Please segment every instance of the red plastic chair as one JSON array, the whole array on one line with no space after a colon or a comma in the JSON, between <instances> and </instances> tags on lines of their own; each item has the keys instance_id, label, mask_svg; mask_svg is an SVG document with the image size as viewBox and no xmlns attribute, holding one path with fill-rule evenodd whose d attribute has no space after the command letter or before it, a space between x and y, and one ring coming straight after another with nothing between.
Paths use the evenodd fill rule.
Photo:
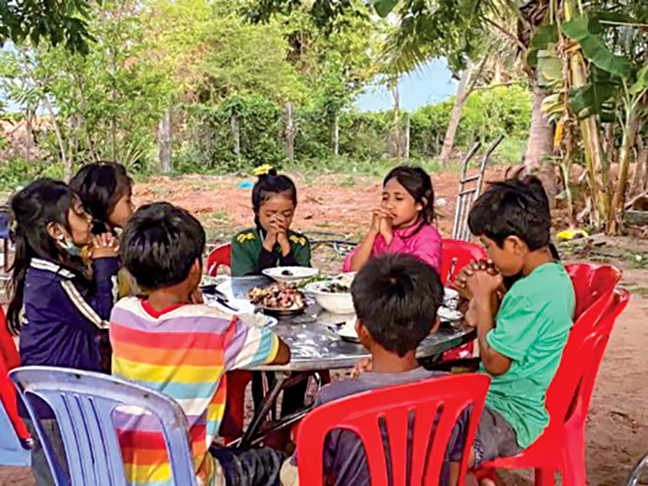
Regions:
<instances>
[{"instance_id":1,"label":"red plastic chair","mask_svg":"<svg viewBox=\"0 0 648 486\"><path fill-rule=\"evenodd\" d=\"M486 259L487 255L483 248L477 245L464 241L458 240L444 239L442 242L442 262L440 278L445 286L449 276L451 281L455 278L462 269L474 260L479 260ZM450 361L462 359L473 358L474 342L469 342L457 348L448 351L443 354L442 361ZM453 274L449 275L453 260L457 260L451 273Z\"/></svg>"},{"instance_id":2,"label":"red plastic chair","mask_svg":"<svg viewBox=\"0 0 648 486\"><path fill-rule=\"evenodd\" d=\"M464 267L475 260L487 259L487 255L484 249L477 245L465 241L448 239L442 239L442 261L440 277L444 286L449 276L452 281ZM451 275L449 274L452 263L456 258L456 262Z\"/></svg>"},{"instance_id":3,"label":"red plastic chair","mask_svg":"<svg viewBox=\"0 0 648 486\"><path fill-rule=\"evenodd\" d=\"M602 310L596 305L582 313L571 332L558 369L547 391L546 404L550 419L549 424L542 434L533 444L516 456L508 458L499 458L489 463L485 463L477 473L478 477L492 477L495 469L512 469L535 468L536 485L545 486L553 486L555 482L555 470L560 472L565 486L586 486L585 455L585 424L595 380L613 326L617 318L628 303L629 295L626 290L617 290L607 300Z\"/></svg>"},{"instance_id":4,"label":"red plastic chair","mask_svg":"<svg viewBox=\"0 0 648 486\"><path fill-rule=\"evenodd\" d=\"M344 429L352 431L360 437L365 448L372 486L437 485L450 435L458 417L468 407L472 407L461 469L460 485L464 480L469 454L490 382L488 375L466 374L431 379L419 382L369 391L326 404L313 410L302 421L297 442L297 453L300 484L314 486L323 485L323 472L322 453L327 435L331 430ZM383 439L381 423L384 423L388 444ZM438 422L432 435L433 425L438 414Z\"/></svg>"},{"instance_id":5,"label":"red plastic chair","mask_svg":"<svg viewBox=\"0 0 648 486\"><path fill-rule=\"evenodd\" d=\"M622 273L618 268L608 265L588 263L573 263L565 267L573 282L576 295L576 304L575 321L587 310L597 304L600 312L607 303L607 299L602 298L605 296L609 297L622 277Z\"/></svg>"},{"instance_id":6,"label":"red plastic chair","mask_svg":"<svg viewBox=\"0 0 648 486\"><path fill-rule=\"evenodd\" d=\"M245 410L244 402L246 385L252 380L252 373L248 371L238 370L227 373L227 385L226 413L223 419L222 436L226 443L233 441L242 435ZM216 248L210 252L207 259L206 270L208 275L212 276L216 276L220 266L231 267L231 244L227 243Z\"/></svg>"},{"instance_id":7,"label":"red plastic chair","mask_svg":"<svg viewBox=\"0 0 648 486\"><path fill-rule=\"evenodd\" d=\"M231 244L227 243L218 247L211 251L207 258L206 271L209 276L216 276L219 266L231 267Z\"/></svg>"},{"instance_id":8,"label":"red plastic chair","mask_svg":"<svg viewBox=\"0 0 648 486\"><path fill-rule=\"evenodd\" d=\"M30 466L30 451L23 446L21 441L28 441L30 437L23 420L18 414L17 405L17 395L16 390L8 375L9 371L20 366L20 358L13 339L6 326L6 318L4 312L0 306L0 465Z\"/></svg>"}]
</instances>

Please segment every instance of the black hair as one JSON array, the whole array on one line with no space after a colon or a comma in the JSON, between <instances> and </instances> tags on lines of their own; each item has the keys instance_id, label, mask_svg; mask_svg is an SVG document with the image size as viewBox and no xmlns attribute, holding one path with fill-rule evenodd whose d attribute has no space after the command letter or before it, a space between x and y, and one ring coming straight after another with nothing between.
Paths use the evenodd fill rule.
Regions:
<instances>
[{"instance_id":1,"label":"black hair","mask_svg":"<svg viewBox=\"0 0 648 486\"><path fill-rule=\"evenodd\" d=\"M402 254L379 256L371 260L361 269L353 283L351 291L357 316L366 327L375 341L389 351L395 352L402 357L408 352L415 349L430 332L436 320L437 310L443 300L443 288L438 273L431 267L412 255Z\"/></svg>"},{"instance_id":2,"label":"black hair","mask_svg":"<svg viewBox=\"0 0 648 486\"><path fill-rule=\"evenodd\" d=\"M383 182L384 187L391 179L395 178L408 192L415 200L423 206L421 213L423 220L430 225L434 220L435 216L434 201L434 191L431 179L425 170L418 166L402 165L391 170L385 178Z\"/></svg>"},{"instance_id":3,"label":"black hair","mask_svg":"<svg viewBox=\"0 0 648 486\"><path fill-rule=\"evenodd\" d=\"M71 181L70 186L79 196L86 210L93 218L93 233L98 234L104 233L110 227L109 216L121 198L131 193L132 189L132 180L127 174L126 169L120 163L106 161L84 165Z\"/></svg>"},{"instance_id":4,"label":"black hair","mask_svg":"<svg viewBox=\"0 0 648 486\"><path fill-rule=\"evenodd\" d=\"M284 175L278 175L275 169L270 169L267 174L260 175L252 191L252 202L255 213L257 214L262 204L276 194L285 194L293 203L297 207L297 190L293 181L288 177Z\"/></svg>"},{"instance_id":5,"label":"black hair","mask_svg":"<svg viewBox=\"0 0 648 486\"><path fill-rule=\"evenodd\" d=\"M16 335L20 329L20 316L23 306L23 298L26 274L31 262L32 258L41 258L55 261L78 276L86 278L82 275L82 262L77 258L72 257L60 249L47 230L49 222L58 223L69 231L68 213L76 197L72 189L62 182L43 178L34 181L11 198L10 205L14 220L11 224L11 238L15 247L14 261L12 266L11 299L8 307L7 316L8 329Z\"/></svg>"},{"instance_id":6,"label":"black hair","mask_svg":"<svg viewBox=\"0 0 648 486\"><path fill-rule=\"evenodd\" d=\"M124 265L140 287L149 291L176 285L186 280L195 261L201 257L205 247L205 232L199 221L187 211L164 202L145 205L138 209L126 226L122 235L120 247L120 256Z\"/></svg>"},{"instance_id":7,"label":"black hair","mask_svg":"<svg viewBox=\"0 0 648 486\"><path fill-rule=\"evenodd\" d=\"M550 241L551 218L548 199L541 182L538 178L531 176L521 178L515 178L491 184L489 188L476 200L469 215L468 224L473 234L477 236L485 236L493 240L501 249L506 238L510 236L516 236L523 240L532 252L548 246Z\"/></svg>"}]
</instances>

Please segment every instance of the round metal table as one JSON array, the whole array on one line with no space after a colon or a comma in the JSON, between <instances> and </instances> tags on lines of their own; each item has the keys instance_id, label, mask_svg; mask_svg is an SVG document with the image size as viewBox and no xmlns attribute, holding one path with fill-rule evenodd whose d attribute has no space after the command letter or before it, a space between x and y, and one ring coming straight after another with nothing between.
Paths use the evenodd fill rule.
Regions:
<instances>
[{"instance_id":1,"label":"round metal table","mask_svg":"<svg viewBox=\"0 0 648 486\"><path fill-rule=\"evenodd\" d=\"M327 370L353 367L359 359L370 356L367 350L359 344L343 340L332 327L318 323L306 324L294 324L281 322L271 328L289 347L291 351L291 359L289 364L278 366L262 366L254 368L255 370L296 371ZM424 358L440 354L448 350L475 339L475 329L463 326L458 328L443 324L438 330L426 338L419 346L417 350L417 357Z\"/></svg>"},{"instance_id":2,"label":"round metal table","mask_svg":"<svg viewBox=\"0 0 648 486\"><path fill-rule=\"evenodd\" d=\"M250 368L255 371L275 371L275 383L265 398L238 446L246 447L251 443L262 422L282 389L301 379L319 371L354 367L358 360L370 356L367 350L359 344L343 340L336 330L352 316L331 314L324 311L316 303L312 303L302 315L280 320L269 328L289 346L291 353L291 361L285 365L269 365ZM423 340L417 350L417 357L425 358L437 355L475 339L476 329L465 326L442 323L439 329ZM237 309L246 306L247 294L252 288L267 286L272 281L264 276L232 278L218 286L218 290L227 297L229 304Z\"/></svg>"},{"instance_id":3,"label":"round metal table","mask_svg":"<svg viewBox=\"0 0 648 486\"><path fill-rule=\"evenodd\" d=\"M337 369L354 367L359 359L370 356L367 350L359 344L343 340L335 330L353 316L343 315L333 315L322 310L318 305L313 303L308 307L303 315L282 319L270 328L289 346L291 353L291 362L285 365L261 366L252 369L267 371L308 371ZM437 355L470 341L476 337L475 329L462 325L451 325L443 322L439 329L424 340L417 349L417 357L424 358ZM252 288L267 286L272 282L267 277L234 277L218 288L235 303L247 300L247 294Z\"/></svg>"}]
</instances>

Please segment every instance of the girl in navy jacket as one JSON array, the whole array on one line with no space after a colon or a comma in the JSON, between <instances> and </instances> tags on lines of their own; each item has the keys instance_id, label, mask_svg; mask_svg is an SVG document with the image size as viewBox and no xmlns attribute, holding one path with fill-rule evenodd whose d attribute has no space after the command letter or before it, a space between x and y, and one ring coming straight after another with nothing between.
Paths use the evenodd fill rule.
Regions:
<instances>
[{"instance_id":1,"label":"girl in navy jacket","mask_svg":"<svg viewBox=\"0 0 648 486\"><path fill-rule=\"evenodd\" d=\"M47 365L95 371L101 371L101 359L99 342L102 331L106 329L113 302L113 290L119 268L117 239L110 233L93 236L91 229L91 220L77 195L65 183L40 178L12 197L11 207L15 216L14 232L15 250L11 301L9 305L7 319L10 328L15 334L20 333L19 345L22 365ZM80 246L92 245L93 269L89 277L80 257Z\"/></svg>"}]
</instances>

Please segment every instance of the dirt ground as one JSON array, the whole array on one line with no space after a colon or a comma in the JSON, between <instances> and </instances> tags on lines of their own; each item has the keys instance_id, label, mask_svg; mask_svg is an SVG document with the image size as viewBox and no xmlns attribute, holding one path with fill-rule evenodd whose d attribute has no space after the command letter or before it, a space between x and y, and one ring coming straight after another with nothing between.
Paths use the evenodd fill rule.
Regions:
<instances>
[{"instance_id":1,"label":"dirt ground","mask_svg":"<svg viewBox=\"0 0 648 486\"><path fill-rule=\"evenodd\" d=\"M648 370L648 327L645 322L648 311L648 271L636 262L648 259L648 242L627 238L608 241L604 248L589 253L585 258L610 261L625 269L623 285L631 291L631 302L616 324L597 379L587 425L587 468L589 485L597 486L616 486L624 484L635 462L648 451L648 390L646 374ZM135 187L135 198L139 204L159 200L168 200L195 213L205 225L212 243L224 242L240 229L250 225L252 220L250 190L237 187L248 178L189 176L179 179L159 178ZM294 226L300 232L330 232L358 239L368 225L370 211L378 201L381 181L372 177L356 175L330 175L311 180L296 174L294 178L299 189L299 205ZM439 227L447 237L451 228L458 180L458 174L445 173L433 176L436 200L446 200L440 209ZM0 468L0 485L30 485L35 484L28 470L13 468ZM333 271L339 270L339 259L331 259L332 252L319 252L315 259L317 265ZM532 476L525 472L504 474L506 485L528 485ZM489 179L501 178L505 170L496 168L487 174ZM583 255L566 256L567 260L580 259Z\"/></svg>"}]
</instances>

